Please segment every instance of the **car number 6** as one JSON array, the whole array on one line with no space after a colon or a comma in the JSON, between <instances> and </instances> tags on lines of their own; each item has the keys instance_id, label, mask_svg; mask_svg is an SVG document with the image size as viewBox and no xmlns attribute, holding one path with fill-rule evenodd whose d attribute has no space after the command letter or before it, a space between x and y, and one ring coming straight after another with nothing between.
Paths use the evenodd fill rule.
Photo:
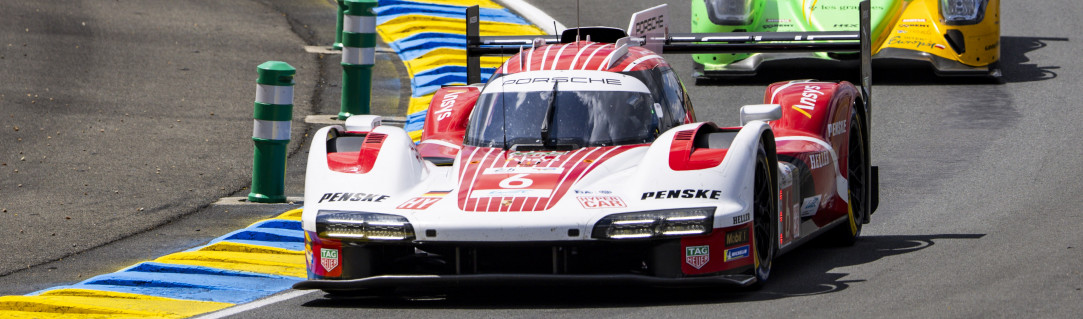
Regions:
<instances>
[{"instance_id":1,"label":"car number 6","mask_svg":"<svg viewBox=\"0 0 1083 319\"><path fill-rule=\"evenodd\" d=\"M498 185L502 188L525 188L530 186L533 184L533 180L524 177L529 175L527 174L518 174L502 180Z\"/></svg>"}]
</instances>

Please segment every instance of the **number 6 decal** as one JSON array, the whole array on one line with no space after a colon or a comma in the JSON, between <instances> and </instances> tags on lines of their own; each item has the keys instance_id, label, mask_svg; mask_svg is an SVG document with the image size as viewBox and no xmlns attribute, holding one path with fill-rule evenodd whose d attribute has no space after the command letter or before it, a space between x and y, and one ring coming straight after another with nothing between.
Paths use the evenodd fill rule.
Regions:
<instances>
[{"instance_id":1,"label":"number 6 decal","mask_svg":"<svg viewBox=\"0 0 1083 319\"><path fill-rule=\"evenodd\" d=\"M525 177L529 174L518 174L513 176L506 178L500 181L499 187L504 188L510 188L514 189L519 188L526 188L532 185L534 181Z\"/></svg>"}]
</instances>

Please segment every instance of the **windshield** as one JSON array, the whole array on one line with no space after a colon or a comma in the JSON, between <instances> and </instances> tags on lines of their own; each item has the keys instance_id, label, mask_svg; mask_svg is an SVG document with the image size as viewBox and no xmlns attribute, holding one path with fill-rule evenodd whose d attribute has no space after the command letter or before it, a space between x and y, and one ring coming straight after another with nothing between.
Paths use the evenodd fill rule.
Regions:
<instances>
[{"instance_id":1,"label":"windshield","mask_svg":"<svg viewBox=\"0 0 1083 319\"><path fill-rule=\"evenodd\" d=\"M583 147L649 143L657 136L660 107L654 103L646 86L634 77L616 73L595 71L534 71L506 75L491 81L482 92L471 116L464 143L468 145L517 149L573 149Z\"/></svg>"}]
</instances>

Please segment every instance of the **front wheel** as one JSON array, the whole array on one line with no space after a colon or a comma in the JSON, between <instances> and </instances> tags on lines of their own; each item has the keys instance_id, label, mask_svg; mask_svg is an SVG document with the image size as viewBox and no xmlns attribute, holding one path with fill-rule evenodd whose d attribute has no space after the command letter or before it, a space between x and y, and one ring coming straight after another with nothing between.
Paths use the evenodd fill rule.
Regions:
<instances>
[{"instance_id":1,"label":"front wheel","mask_svg":"<svg viewBox=\"0 0 1083 319\"><path fill-rule=\"evenodd\" d=\"M774 257L777 250L778 216L777 183L772 170L773 166L763 145L758 148L754 181L753 226L754 261L755 265L753 271L756 281L751 288L756 289L762 287L770 275Z\"/></svg>"},{"instance_id":2,"label":"front wheel","mask_svg":"<svg viewBox=\"0 0 1083 319\"><path fill-rule=\"evenodd\" d=\"M871 212L871 174L867 141L865 137L864 123L855 110L851 110L851 115L849 131L847 166L847 180L849 192L849 200L847 221L832 230L833 236L839 245L848 246L855 244L860 235L862 227Z\"/></svg>"}]
</instances>

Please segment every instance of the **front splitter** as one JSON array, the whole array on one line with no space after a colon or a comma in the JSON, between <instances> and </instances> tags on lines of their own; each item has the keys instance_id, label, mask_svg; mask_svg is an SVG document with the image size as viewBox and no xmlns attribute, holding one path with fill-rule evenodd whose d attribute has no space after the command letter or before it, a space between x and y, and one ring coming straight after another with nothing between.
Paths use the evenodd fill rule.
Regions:
<instances>
[{"instance_id":1,"label":"front splitter","mask_svg":"<svg viewBox=\"0 0 1083 319\"><path fill-rule=\"evenodd\" d=\"M727 286L744 287L755 283L755 277L748 275L724 275L700 277L666 278L632 274L620 275L596 275L522 274L473 274L471 275L384 275L348 280L304 280L293 285L293 289L303 290L308 289L341 290L405 287L436 287L501 286L553 286L576 285L596 285L668 287Z\"/></svg>"}]
</instances>

